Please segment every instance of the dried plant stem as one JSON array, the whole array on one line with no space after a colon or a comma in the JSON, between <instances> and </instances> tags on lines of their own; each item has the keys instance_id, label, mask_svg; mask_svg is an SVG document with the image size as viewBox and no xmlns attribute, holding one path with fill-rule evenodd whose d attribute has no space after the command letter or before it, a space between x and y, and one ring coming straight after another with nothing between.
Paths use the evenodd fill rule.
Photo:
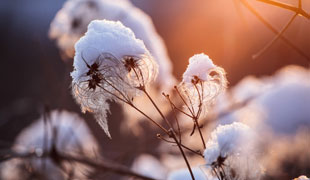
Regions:
<instances>
[{"instance_id":1,"label":"dried plant stem","mask_svg":"<svg viewBox=\"0 0 310 180\"><path fill-rule=\"evenodd\" d=\"M167 129L166 129L161 125L155 121L150 117L138 108L130 101L126 99L123 99L115 94L104 88L103 86L99 85L98 86L106 92L112 95L122 102L129 105L130 106L136 110L144 116L154 124L161 129L166 133L168 133ZM115 89L117 89L116 87Z\"/></svg>"},{"instance_id":2,"label":"dried plant stem","mask_svg":"<svg viewBox=\"0 0 310 180\"><path fill-rule=\"evenodd\" d=\"M199 119L195 118L193 119L195 124L198 129L198 131L200 135L201 140L203 145L203 149L206 149L206 145L202 134L200 126L198 122L198 120Z\"/></svg>"},{"instance_id":3,"label":"dried plant stem","mask_svg":"<svg viewBox=\"0 0 310 180\"><path fill-rule=\"evenodd\" d=\"M178 89L176 85L174 88L181 99L185 105L188 109L189 111L192 115L191 117L195 116L194 115L194 113L191 109L187 103Z\"/></svg>"},{"instance_id":4,"label":"dried plant stem","mask_svg":"<svg viewBox=\"0 0 310 180\"><path fill-rule=\"evenodd\" d=\"M169 130L171 135L172 135L172 137L175 141L179 148L180 152L181 152L184 159L186 163L188 169L190 173L192 179L195 180L195 178L191 169L191 167L182 148L182 147L178 142L177 138L173 130L174 129L171 129Z\"/></svg>"},{"instance_id":5,"label":"dried plant stem","mask_svg":"<svg viewBox=\"0 0 310 180\"><path fill-rule=\"evenodd\" d=\"M296 13L288 22L285 26L271 41L264 47L258 52L252 56L254 58L252 59L256 59L258 58L277 41L283 34L288 28L296 17L297 17L298 14Z\"/></svg>"},{"instance_id":6,"label":"dried plant stem","mask_svg":"<svg viewBox=\"0 0 310 180\"><path fill-rule=\"evenodd\" d=\"M167 135L168 131L169 130L167 130L161 125L155 121L147 115L134 105L131 103L129 105L140 113L144 116L154 124L164 131Z\"/></svg>"},{"instance_id":7,"label":"dried plant stem","mask_svg":"<svg viewBox=\"0 0 310 180\"><path fill-rule=\"evenodd\" d=\"M202 157L203 159L204 157L204 156L200 151L196 151L191 149L184 145L180 143L181 146L189 151Z\"/></svg>"},{"instance_id":8,"label":"dried plant stem","mask_svg":"<svg viewBox=\"0 0 310 180\"><path fill-rule=\"evenodd\" d=\"M167 134L171 139L172 137L179 148L180 151L186 164L189 171L193 180L195 180L191 167L184 152L182 148L182 146L176 136L176 134L171 124L170 123L163 114L159 108L153 100L152 98L146 90L147 89L143 88L142 91L146 94L148 98L151 102L155 108L161 116L165 121L169 127L171 129L169 129Z\"/></svg>"},{"instance_id":9,"label":"dried plant stem","mask_svg":"<svg viewBox=\"0 0 310 180\"><path fill-rule=\"evenodd\" d=\"M173 131L172 126L169 122L165 117L161 111L153 100L149 94L146 90L144 86L142 86L140 87L142 91L146 94L148 98L161 116L165 121L169 127L170 129L169 131L161 125L155 121L150 117L138 108L129 100L121 93L122 97L120 97L117 95L104 88L103 86L99 85L98 85L101 89L115 97L122 102L123 102L127 104L136 110L144 116L149 120L155 125L165 132L169 137L173 138L175 142L178 146L184 159L186 163L190 173L193 180L195 180L193 173L187 159L180 143L176 137L175 134L174 129ZM116 91L121 92L114 86L112 86ZM172 134L171 132L172 129Z\"/></svg>"},{"instance_id":10,"label":"dried plant stem","mask_svg":"<svg viewBox=\"0 0 310 180\"><path fill-rule=\"evenodd\" d=\"M181 143L180 144L181 146L187 150L193 153L202 157L203 159L204 157L204 155L198 150L196 151L188 147ZM157 137L162 140L169 143L176 144L178 144L176 142L168 140L160 136L162 135L158 134Z\"/></svg>"},{"instance_id":11,"label":"dried plant stem","mask_svg":"<svg viewBox=\"0 0 310 180\"><path fill-rule=\"evenodd\" d=\"M279 31L277 30L261 16L246 0L241 0L241 3L252 13L269 29L274 33L277 34L279 34ZM302 51L296 46L285 37L282 35L280 35L280 38L288 45L309 62L310 62L310 57Z\"/></svg>"},{"instance_id":12,"label":"dried plant stem","mask_svg":"<svg viewBox=\"0 0 310 180\"><path fill-rule=\"evenodd\" d=\"M205 141L202 134L200 125L199 124L198 120L202 111L202 105L203 101L204 91L203 87L204 87L201 81L200 82L202 95L201 93L201 96L198 88L196 84L194 85L196 90L197 90L197 92L199 96L199 109L196 116L193 119L194 123L197 128L200 135L201 140L203 145L203 149L205 149L206 148Z\"/></svg>"},{"instance_id":13,"label":"dried plant stem","mask_svg":"<svg viewBox=\"0 0 310 180\"><path fill-rule=\"evenodd\" d=\"M76 162L84 164L93 168L111 172L125 176L130 176L145 180L155 180L155 179L148 177L132 171L126 167L118 164L111 163L107 164L108 163L100 162L100 163L85 157L77 157L59 152L57 150L57 158L64 161ZM45 158L50 156L50 154L45 152L42 156L38 157L35 153L24 153L22 154L11 151L6 154L7 158L4 160L7 160L13 158Z\"/></svg>"},{"instance_id":14,"label":"dried plant stem","mask_svg":"<svg viewBox=\"0 0 310 180\"><path fill-rule=\"evenodd\" d=\"M301 8L301 5L300 5L297 7L291 6L291 5L276 1L272 0L256 0L267 4L268 4L278 7L288 10L295 12L295 13L300 15L308 19L310 19L310 14L309 14ZM299 4L301 4L300 2Z\"/></svg>"}]
</instances>

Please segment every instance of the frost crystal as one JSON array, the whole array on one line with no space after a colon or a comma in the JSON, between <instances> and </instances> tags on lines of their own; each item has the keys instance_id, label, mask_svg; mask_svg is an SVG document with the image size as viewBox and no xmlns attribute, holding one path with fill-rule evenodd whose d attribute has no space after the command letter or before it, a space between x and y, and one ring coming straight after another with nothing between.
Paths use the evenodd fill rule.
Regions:
<instances>
[{"instance_id":1,"label":"frost crystal","mask_svg":"<svg viewBox=\"0 0 310 180\"><path fill-rule=\"evenodd\" d=\"M186 70L183 75L183 80L178 87L178 88L183 96L183 98L187 100L190 107L191 107L193 114L199 114L200 111L207 111L209 105L213 103L214 99L223 91L226 89L227 85L226 74L224 69L213 64L212 60L206 55L204 53L195 55L189 59L189 64Z\"/></svg>"},{"instance_id":2,"label":"frost crystal","mask_svg":"<svg viewBox=\"0 0 310 180\"><path fill-rule=\"evenodd\" d=\"M74 44L83 36L87 29L88 24L93 20L100 20L104 19L114 21L119 21L127 27L128 27L135 33L136 37L144 41L145 45L159 65L159 77L157 80L159 87L164 88L171 87L175 81L175 80L172 74L172 67L165 45L163 41L156 31L151 19L149 16L133 5L127 0L67 0L62 9L58 11L58 12L51 24L49 32L49 37L56 40L58 46L61 50L64 57L67 58L72 58L74 54Z\"/></svg>"},{"instance_id":3,"label":"frost crystal","mask_svg":"<svg viewBox=\"0 0 310 180\"><path fill-rule=\"evenodd\" d=\"M130 103L138 93L156 79L158 67L156 63L149 52L146 48L141 40L135 38L134 34L130 29L125 27L122 23L103 20L94 20L89 24L87 33L75 44L74 70L71 74L73 79L72 86L72 91L76 100L81 106L83 112L88 111L94 113L97 120L108 136L110 137L106 117L106 113L109 108L107 100L112 100Z\"/></svg>"}]
</instances>

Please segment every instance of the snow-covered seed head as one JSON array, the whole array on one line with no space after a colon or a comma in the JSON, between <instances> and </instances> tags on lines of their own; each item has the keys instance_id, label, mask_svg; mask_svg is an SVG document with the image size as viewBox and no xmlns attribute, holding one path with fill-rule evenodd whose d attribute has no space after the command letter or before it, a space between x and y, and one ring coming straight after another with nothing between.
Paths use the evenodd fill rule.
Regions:
<instances>
[{"instance_id":1,"label":"snow-covered seed head","mask_svg":"<svg viewBox=\"0 0 310 180\"><path fill-rule=\"evenodd\" d=\"M183 79L178 88L186 99L187 99L189 104L193 107L192 109L201 109L205 112L209 106L217 96L220 93L226 89L227 85L226 73L225 73L224 69L213 64L212 60L205 54L201 53L195 55L189 59L189 64L186 70L183 75ZM202 111L198 110L196 111Z\"/></svg>"},{"instance_id":2,"label":"snow-covered seed head","mask_svg":"<svg viewBox=\"0 0 310 180\"><path fill-rule=\"evenodd\" d=\"M72 86L73 96L80 105L83 112L88 111L95 113L95 117L104 130L109 135L106 117L106 113L109 108L107 100L131 102L133 98L137 95L156 78L158 69L157 65L141 40L135 38L134 34L130 29L125 27L122 23L104 20L96 20L91 22L85 35L75 44L74 70L71 74L73 79Z\"/></svg>"},{"instance_id":3,"label":"snow-covered seed head","mask_svg":"<svg viewBox=\"0 0 310 180\"><path fill-rule=\"evenodd\" d=\"M250 128L246 125L238 122L234 122L233 124L227 125L219 125L211 134L211 138L207 143L206 145L207 147L204 152L206 162L210 164L211 164L217 161L219 157L220 157L224 158L234 154L235 153L239 153L242 151L243 143L249 143L244 141L250 140L251 139L247 137L253 137L253 133Z\"/></svg>"},{"instance_id":4,"label":"snow-covered seed head","mask_svg":"<svg viewBox=\"0 0 310 180\"><path fill-rule=\"evenodd\" d=\"M247 126L238 122L229 125L219 126L211 133L211 139L207 142L205 151L204 152L204 156L207 163L212 169L211 174L216 177L216 171L218 174L222 173L229 177L235 177L232 179L259 179L263 171L259 163L256 158L254 150L255 135L251 129Z\"/></svg>"},{"instance_id":5,"label":"snow-covered seed head","mask_svg":"<svg viewBox=\"0 0 310 180\"><path fill-rule=\"evenodd\" d=\"M114 21L119 21L134 32L137 38L143 40L145 45L152 55L159 66L159 70L160 74L156 80L154 88L157 87L161 89L161 91L169 91L175 83L175 79L172 73L172 65L169 58L164 42L158 34L150 17L138 8L137 8L128 0L66 0L62 8L57 13L50 25L49 34L49 38L55 40L59 49L60 49L63 61L73 58L75 52L74 47L75 43L82 37L87 30L88 24L93 20L100 19L100 20L104 19Z\"/></svg>"}]
</instances>

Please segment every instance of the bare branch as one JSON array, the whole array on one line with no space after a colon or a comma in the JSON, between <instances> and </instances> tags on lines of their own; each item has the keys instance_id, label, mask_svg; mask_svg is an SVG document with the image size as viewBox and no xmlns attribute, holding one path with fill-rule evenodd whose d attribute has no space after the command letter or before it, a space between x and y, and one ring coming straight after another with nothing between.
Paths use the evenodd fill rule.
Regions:
<instances>
[{"instance_id":1,"label":"bare branch","mask_svg":"<svg viewBox=\"0 0 310 180\"><path fill-rule=\"evenodd\" d=\"M81 163L94 168L102 170L111 172L125 176L130 176L145 180L153 180L155 179L140 174L132 171L128 168L122 165L109 162L109 164L108 164L104 162L97 162L88 158L84 157L77 157L63 153L57 151L57 157L62 160L64 161L75 162ZM6 157L5 160L8 160L12 158L22 158L26 159L31 158L40 158L49 157L50 155L49 153L45 153L41 156L37 156L37 154L33 153L24 153L24 154L13 152L15 151L7 151Z\"/></svg>"},{"instance_id":2,"label":"bare branch","mask_svg":"<svg viewBox=\"0 0 310 180\"><path fill-rule=\"evenodd\" d=\"M295 14L288 22L282 30L264 47L258 52L252 56L254 58L252 59L256 59L258 58L277 41L283 34L288 28L297 16L299 14Z\"/></svg>"},{"instance_id":3,"label":"bare branch","mask_svg":"<svg viewBox=\"0 0 310 180\"><path fill-rule=\"evenodd\" d=\"M283 2L279 2L272 0L256 0L267 4L268 4L278 7L288 10L292 11L308 19L310 19L310 14L309 14L301 8L301 2L300 4L299 2L299 7L295 7L288 4L282 3ZM300 0L298 1L300 2Z\"/></svg>"},{"instance_id":4,"label":"bare branch","mask_svg":"<svg viewBox=\"0 0 310 180\"><path fill-rule=\"evenodd\" d=\"M279 34L279 31L277 30L261 16L246 0L241 0L242 4L249 10L269 29L274 33L277 34ZM280 38L288 45L309 62L310 62L310 57L302 51L296 46L292 43L288 39L281 35Z\"/></svg>"}]
</instances>

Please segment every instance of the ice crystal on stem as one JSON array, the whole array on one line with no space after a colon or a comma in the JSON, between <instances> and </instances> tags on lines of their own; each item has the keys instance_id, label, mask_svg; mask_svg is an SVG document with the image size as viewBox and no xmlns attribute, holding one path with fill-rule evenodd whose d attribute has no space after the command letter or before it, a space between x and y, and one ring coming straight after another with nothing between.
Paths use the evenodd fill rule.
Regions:
<instances>
[{"instance_id":1,"label":"ice crystal on stem","mask_svg":"<svg viewBox=\"0 0 310 180\"><path fill-rule=\"evenodd\" d=\"M180 92L180 93L186 101L186 105L191 114L197 118L198 118L201 113L202 112L207 110L209 105L213 102L214 98L225 89L227 85L226 74L224 69L213 64L212 60L205 54L201 53L195 55L189 59L189 64L186 70L183 75L183 80L177 88Z\"/></svg>"},{"instance_id":2,"label":"ice crystal on stem","mask_svg":"<svg viewBox=\"0 0 310 180\"><path fill-rule=\"evenodd\" d=\"M85 35L75 44L74 71L70 74L73 78L72 87L73 96L80 105L83 112L88 111L94 113L98 122L104 130L106 134L110 137L106 117L106 113L109 108L107 101L110 100L124 102L131 105L133 98L138 95L140 91L145 89L156 77L158 68L156 63L142 41L136 38L134 34L130 29L125 27L122 23L104 20L96 20L91 22Z\"/></svg>"},{"instance_id":3,"label":"ice crystal on stem","mask_svg":"<svg viewBox=\"0 0 310 180\"><path fill-rule=\"evenodd\" d=\"M241 123L236 123L228 125L222 126L221 125L214 130L211 135L211 139L207 143L206 147L204 154L207 165L210 167L207 175L212 177L216 177L220 180L229 180L227 179L237 180L260 179L263 172L261 167L258 161L255 157L254 147L253 142L255 142L255 135L248 126Z\"/></svg>"}]
</instances>

